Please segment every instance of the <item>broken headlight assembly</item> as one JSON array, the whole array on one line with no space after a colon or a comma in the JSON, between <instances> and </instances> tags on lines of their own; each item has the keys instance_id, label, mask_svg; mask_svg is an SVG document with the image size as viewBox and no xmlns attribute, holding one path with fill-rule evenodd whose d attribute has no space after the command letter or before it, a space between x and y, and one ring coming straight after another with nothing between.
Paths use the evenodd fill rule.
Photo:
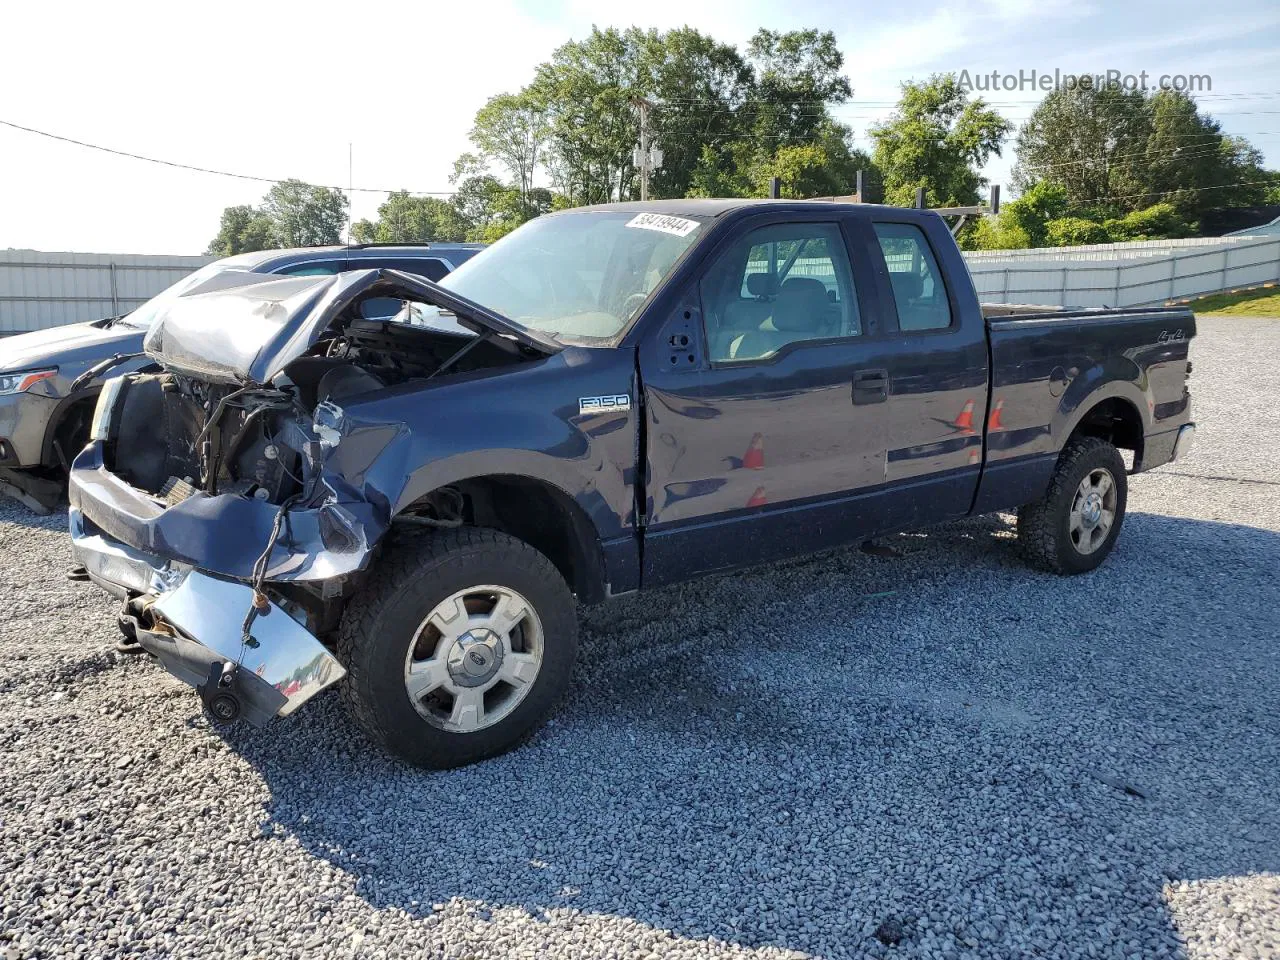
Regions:
<instances>
[{"instance_id":1,"label":"broken headlight assembly","mask_svg":"<svg viewBox=\"0 0 1280 960\"><path fill-rule=\"evenodd\" d=\"M323 401L317 405L313 413L313 429L321 444L326 450L330 450L338 445L345 427L345 416L342 409L330 401Z\"/></svg>"}]
</instances>

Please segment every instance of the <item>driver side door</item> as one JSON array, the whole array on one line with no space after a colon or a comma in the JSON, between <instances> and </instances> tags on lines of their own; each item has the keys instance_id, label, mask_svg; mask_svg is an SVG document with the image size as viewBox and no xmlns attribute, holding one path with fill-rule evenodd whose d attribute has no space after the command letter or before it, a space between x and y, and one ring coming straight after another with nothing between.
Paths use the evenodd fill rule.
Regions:
<instances>
[{"instance_id":1,"label":"driver side door","mask_svg":"<svg viewBox=\"0 0 1280 960\"><path fill-rule=\"evenodd\" d=\"M889 388L875 316L874 282L850 259L851 238L840 219L802 221L775 217L751 220L719 244L689 301L701 318L701 356L696 363L667 363L659 349L642 351L647 443L646 520L643 583L652 587L696 575L812 551L848 541L875 527L876 494L884 489L887 457L886 402Z\"/></svg>"}]
</instances>

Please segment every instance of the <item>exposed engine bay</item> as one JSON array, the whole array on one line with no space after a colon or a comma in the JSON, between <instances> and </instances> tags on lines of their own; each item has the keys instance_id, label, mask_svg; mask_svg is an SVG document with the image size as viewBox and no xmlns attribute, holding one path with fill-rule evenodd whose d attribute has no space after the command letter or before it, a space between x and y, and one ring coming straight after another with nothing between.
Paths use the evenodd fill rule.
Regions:
<instances>
[{"instance_id":1,"label":"exposed engine bay","mask_svg":"<svg viewBox=\"0 0 1280 960\"><path fill-rule=\"evenodd\" d=\"M105 465L136 488L176 504L194 493L243 495L275 504L303 496L328 448L337 443L343 404L350 398L411 381L512 365L537 355L495 332L450 331L414 321L419 305L406 301L394 319L371 320L360 317L362 304L375 296L354 301L336 319L331 336L317 342L264 385L240 387L163 370L130 377L115 414Z\"/></svg>"}]
</instances>

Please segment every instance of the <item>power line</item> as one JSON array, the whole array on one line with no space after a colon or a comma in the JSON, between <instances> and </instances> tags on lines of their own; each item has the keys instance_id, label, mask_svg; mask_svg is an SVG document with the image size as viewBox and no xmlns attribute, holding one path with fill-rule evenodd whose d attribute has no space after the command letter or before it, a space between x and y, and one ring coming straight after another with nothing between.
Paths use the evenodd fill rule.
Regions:
<instances>
[{"instance_id":1,"label":"power line","mask_svg":"<svg viewBox=\"0 0 1280 960\"><path fill-rule=\"evenodd\" d=\"M6 120L0 119L0 125L31 134L101 152L178 169L262 183L278 184L291 178L272 178L197 166L143 155L99 145L29 127ZM382 193L403 192L399 189L330 186L306 183L307 186L319 186L339 192L347 191L371 193ZM418 195L453 196L457 191L403 191Z\"/></svg>"},{"instance_id":2,"label":"power line","mask_svg":"<svg viewBox=\"0 0 1280 960\"><path fill-rule=\"evenodd\" d=\"M1204 187L1190 188L1177 188L1169 190L1138 193L1100 197L1072 205L1066 209L1070 210L1086 208L1109 201L1176 194L1190 194L1222 189L1230 189L1247 186L1258 185L1271 185L1275 182L1271 180L1259 180L1255 181L1245 181Z\"/></svg>"}]
</instances>

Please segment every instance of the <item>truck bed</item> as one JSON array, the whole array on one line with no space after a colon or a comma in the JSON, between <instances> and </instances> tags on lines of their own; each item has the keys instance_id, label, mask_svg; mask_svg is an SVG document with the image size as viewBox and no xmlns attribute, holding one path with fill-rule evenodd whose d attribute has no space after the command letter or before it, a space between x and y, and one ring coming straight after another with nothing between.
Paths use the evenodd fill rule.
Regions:
<instances>
[{"instance_id":1,"label":"truck bed","mask_svg":"<svg viewBox=\"0 0 1280 960\"><path fill-rule=\"evenodd\" d=\"M1196 330L1195 316L1188 308L1056 309L1033 308L1033 312L988 316L991 383L983 490L1010 484L1036 486L1048 475L1066 439L1085 415L1110 421L1113 433L1135 451L1133 470L1138 472L1169 460L1178 428L1188 421L1189 393L1186 388L1189 343ZM977 509L995 507L980 493Z\"/></svg>"}]
</instances>

